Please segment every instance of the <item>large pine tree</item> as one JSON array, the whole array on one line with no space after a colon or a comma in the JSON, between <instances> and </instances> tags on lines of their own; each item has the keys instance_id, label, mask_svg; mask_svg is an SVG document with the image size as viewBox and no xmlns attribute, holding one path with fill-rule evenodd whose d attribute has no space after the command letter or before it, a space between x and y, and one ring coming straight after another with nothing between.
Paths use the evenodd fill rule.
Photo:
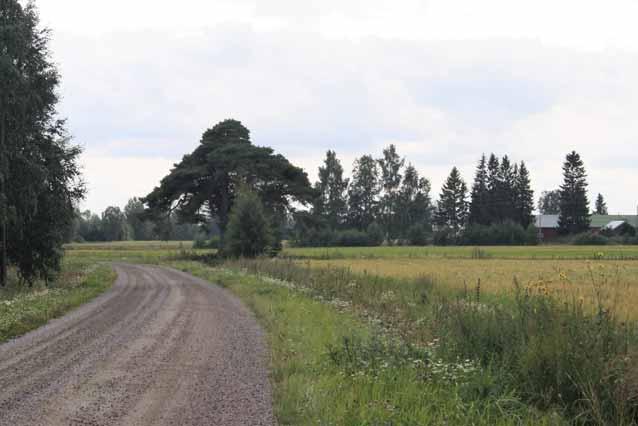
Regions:
<instances>
[{"instance_id":1,"label":"large pine tree","mask_svg":"<svg viewBox=\"0 0 638 426\"><path fill-rule=\"evenodd\" d=\"M453 167L452 171L444 184L442 188L437 207L436 218L437 224L442 227L446 227L452 229L457 235L464 226L465 226L468 214L467 187L457 168Z\"/></svg>"},{"instance_id":2,"label":"large pine tree","mask_svg":"<svg viewBox=\"0 0 638 426\"><path fill-rule=\"evenodd\" d=\"M580 156L577 152L573 151L566 156L563 168L563 173L564 181L560 188L560 198L559 231L563 234L572 234L582 232L588 229L590 224L589 203L587 192L587 177L584 165Z\"/></svg>"}]
</instances>

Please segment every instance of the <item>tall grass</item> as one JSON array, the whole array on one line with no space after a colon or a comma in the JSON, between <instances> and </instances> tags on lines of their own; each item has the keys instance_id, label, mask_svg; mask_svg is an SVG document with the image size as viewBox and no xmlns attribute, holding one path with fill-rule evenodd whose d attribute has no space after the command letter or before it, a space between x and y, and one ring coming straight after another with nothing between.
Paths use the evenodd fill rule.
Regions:
<instances>
[{"instance_id":1,"label":"tall grass","mask_svg":"<svg viewBox=\"0 0 638 426\"><path fill-rule=\"evenodd\" d=\"M581 424L635 424L638 420L638 366L634 358L638 344L636 325L619 321L601 296L591 304L575 297L558 296L539 283L528 285L513 283L511 293L497 296L482 294L478 283L467 286L462 290L454 290L437 285L436 281L427 276L407 280L354 273L346 268L316 269L283 260L238 260L224 265L248 273L265 275L292 283L312 294L331 300L347 301L355 313L377 322L418 347L434 345L437 355L451 363L467 359L477 363L494 379L474 389L479 394L502 393L502 389L513 389L527 402L543 410L558 410L574 422ZM600 286L595 275L591 273L593 287ZM344 354L348 360L349 349Z\"/></svg>"}]
</instances>

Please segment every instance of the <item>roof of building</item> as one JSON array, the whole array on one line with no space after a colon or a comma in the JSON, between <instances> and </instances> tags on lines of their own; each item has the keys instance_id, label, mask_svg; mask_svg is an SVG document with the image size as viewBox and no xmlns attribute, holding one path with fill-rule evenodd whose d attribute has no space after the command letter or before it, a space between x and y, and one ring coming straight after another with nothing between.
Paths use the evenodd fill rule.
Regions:
<instances>
[{"instance_id":1,"label":"roof of building","mask_svg":"<svg viewBox=\"0 0 638 426\"><path fill-rule=\"evenodd\" d=\"M602 228L611 223L612 222L626 222L634 227L638 227L638 215L591 215L591 222L590 226L593 228Z\"/></svg>"},{"instance_id":2,"label":"roof of building","mask_svg":"<svg viewBox=\"0 0 638 426\"><path fill-rule=\"evenodd\" d=\"M590 227L593 228L603 228L612 223L619 222L616 226L620 226L624 221L635 227L638 227L638 215L592 215ZM558 215L535 215L535 226L538 228L558 228Z\"/></svg>"},{"instance_id":3,"label":"roof of building","mask_svg":"<svg viewBox=\"0 0 638 426\"><path fill-rule=\"evenodd\" d=\"M558 228L558 221L559 215L536 215L535 220L535 226L538 228Z\"/></svg>"},{"instance_id":4,"label":"roof of building","mask_svg":"<svg viewBox=\"0 0 638 426\"><path fill-rule=\"evenodd\" d=\"M615 230L626 222L627 221L621 220L615 220L617 221L612 221L607 224L603 227L604 229Z\"/></svg>"}]
</instances>

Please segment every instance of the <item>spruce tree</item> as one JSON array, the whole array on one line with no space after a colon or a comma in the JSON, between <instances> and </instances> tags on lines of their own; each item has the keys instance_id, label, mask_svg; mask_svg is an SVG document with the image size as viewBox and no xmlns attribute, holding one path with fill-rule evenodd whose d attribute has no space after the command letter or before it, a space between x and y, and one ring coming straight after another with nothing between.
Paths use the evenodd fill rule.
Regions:
<instances>
[{"instance_id":1,"label":"spruce tree","mask_svg":"<svg viewBox=\"0 0 638 426\"><path fill-rule=\"evenodd\" d=\"M262 202L256 194L248 190L244 189L239 194L231 211L227 231L227 235L224 243L223 254L235 257L255 257L265 253L268 248L272 246L275 240L269 221L265 213Z\"/></svg>"},{"instance_id":2,"label":"spruce tree","mask_svg":"<svg viewBox=\"0 0 638 426\"><path fill-rule=\"evenodd\" d=\"M499 195L501 187L500 178L500 164L498 158L492 153L489 158L487 166L487 177L488 199L487 206L488 204L488 218L487 223L490 224L500 222L499 201Z\"/></svg>"},{"instance_id":3,"label":"spruce tree","mask_svg":"<svg viewBox=\"0 0 638 426\"><path fill-rule=\"evenodd\" d=\"M497 217L499 223L510 220L515 221L515 186L516 174L517 172L512 165L507 154L501 160L499 172L498 187L496 198L498 212Z\"/></svg>"},{"instance_id":4,"label":"spruce tree","mask_svg":"<svg viewBox=\"0 0 638 426\"><path fill-rule=\"evenodd\" d=\"M440 195L436 215L437 224L442 227L446 227L452 229L457 236L466 223L468 213L467 188L465 183L456 167L454 167L443 186Z\"/></svg>"},{"instance_id":5,"label":"spruce tree","mask_svg":"<svg viewBox=\"0 0 638 426\"><path fill-rule=\"evenodd\" d=\"M600 215L608 215L608 209L605 201L602 195L602 194L599 193L596 200L595 207L595 214Z\"/></svg>"},{"instance_id":6,"label":"spruce tree","mask_svg":"<svg viewBox=\"0 0 638 426\"><path fill-rule=\"evenodd\" d=\"M516 202L515 207L517 216L516 221L526 228L533 222L534 196L531 187L531 182L528 170L524 162L521 162L516 175L515 189L516 197Z\"/></svg>"},{"instance_id":7,"label":"spruce tree","mask_svg":"<svg viewBox=\"0 0 638 426\"><path fill-rule=\"evenodd\" d=\"M485 155L483 154L477 167L471 194L471 202L469 214L469 223L474 224L489 225L490 221L488 182L487 161Z\"/></svg>"},{"instance_id":8,"label":"spruce tree","mask_svg":"<svg viewBox=\"0 0 638 426\"><path fill-rule=\"evenodd\" d=\"M560 196L559 232L563 234L572 234L582 232L588 229L590 224L589 203L587 193L586 171L582 160L579 154L573 151L566 156L563 166L563 173L564 181L560 188Z\"/></svg>"}]
</instances>

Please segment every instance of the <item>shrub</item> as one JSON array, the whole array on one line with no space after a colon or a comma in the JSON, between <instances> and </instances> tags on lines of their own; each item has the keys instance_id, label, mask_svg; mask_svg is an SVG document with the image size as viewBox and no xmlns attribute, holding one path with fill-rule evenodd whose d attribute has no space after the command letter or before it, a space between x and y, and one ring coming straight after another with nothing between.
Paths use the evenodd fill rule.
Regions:
<instances>
[{"instance_id":1,"label":"shrub","mask_svg":"<svg viewBox=\"0 0 638 426\"><path fill-rule=\"evenodd\" d=\"M590 232L586 233L579 234L573 237L571 243L575 245L606 245L609 243L609 239L602 235Z\"/></svg>"},{"instance_id":2,"label":"shrub","mask_svg":"<svg viewBox=\"0 0 638 426\"><path fill-rule=\"evenodd\" d=\"M407 232L407 240L410 245L421 246L428 244L429 233L427 229L423 224L417 224L410 227Z\"/></svg>"},{"instance_id":3,"label":"shrub","mask_svg":"<svg viewBox=\"0 0 638 426\"><path fill-rule=\"evenodd\" d=\"M272 230L264 211L263 206L258 196L252 192L246 191L240 193L235 203L231 212L226 234L226 238L223 253L228 256L239 257L255 257L265 253L272 245L274 241Z\"/></svg>"},{"instance_id":4,"label":"shrub","mask_svg":"<svg viewBox=\"0 0 638 426\"><path fill-rule=\"evenodd\" d=\"M218 235L214 236L210 239L207 240L204 235L199 234L195 239L193 245L193 249L219 249L221 246L221 241Z\"/></svg>"},{"instance_id":5,"label":"shrub","mask_svg":"<svg viewBox=\"0 0 638 426\"><path fill-rule=\"evenodd\" d=\"M365 232L352 229L340 231L335 234L335 238L332 245L336 246L349 247L360 247L367 246L371 245L370 240L367 233Z\"/></svg>"},{"instance_id":6,"label":"shrub","mask_svg":"<svg viewBox=\"0 0 638 426\"><path fill-rule=\"evenodd\" d=\"M533 226L526 228L519 224L509 221L500 224L484 225L471 225L466 228L463 233L462 240L463 244L470 245L533 245L537 244L537 229Z\"/></svg>"},{"instance_id":7,"label":"shrub","mask_svg":"<svg viewBox=\"0 0 638 426\"><path fill-rule=\"evenodd\" d=\"M452 245L456 243L457 239L454 231L450 228L445 227L445 228L438 229L434 232L433 237L433 244L443 246Z\"/></svg>"},{"instance_id":8,"label":"shrub","mask_svg":"<svg viewBox=\"0 0 638 426\"><path fill-rule=\"evenodd\" d=\"M378 223L374 222L368 226L367 231L368 237L371 245L378 246L382 245L385 239L383 229Z\"/></svg>"}]
</instances>

